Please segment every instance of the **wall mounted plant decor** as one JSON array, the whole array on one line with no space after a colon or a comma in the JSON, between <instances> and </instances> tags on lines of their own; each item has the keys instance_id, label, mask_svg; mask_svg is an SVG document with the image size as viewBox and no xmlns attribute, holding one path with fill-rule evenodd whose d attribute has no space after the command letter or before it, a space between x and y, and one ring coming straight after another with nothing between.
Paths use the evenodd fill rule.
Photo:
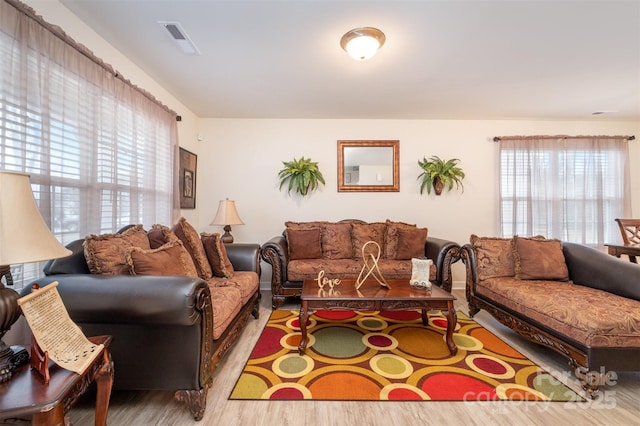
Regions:
<instances>
[{"instance_id":1,"label":"wall mounted plant decor","mask_svg":"<svg viewBox=\"0 0 640 426\"><path fill-rule=\"evenodd\" d=\"M278 172L278 176L280 183L279 189L282 190L283 186L288 182L288 188L287 193L290 194L292 190L305 197L311 191L316 190L320 183L325 184L324 178L318 167L318 163L302 157L298 160L294 159L288 162L283 161L284 168Z\"/></svg>"},{"instance_id":2,"label":"wall mounted plant decor","mask_svg":"<svg viewBox=\"0 0 640 426\"><path fill-rule=\"evenodd\" d=\"M436 156L432 156L428 160L424 157L422 161L417 161L423 172L418 176L418 180L421 180L420 193L422 194L426 188L428 195L433 188L436 195L440 195L445 186L450 191L455 184L456 188L460 188L464 193L464 188L462 182L465 176L463 170L457 165L460 160L456 158L448 160L443 160Z\"/></svg>"}]
</instances>

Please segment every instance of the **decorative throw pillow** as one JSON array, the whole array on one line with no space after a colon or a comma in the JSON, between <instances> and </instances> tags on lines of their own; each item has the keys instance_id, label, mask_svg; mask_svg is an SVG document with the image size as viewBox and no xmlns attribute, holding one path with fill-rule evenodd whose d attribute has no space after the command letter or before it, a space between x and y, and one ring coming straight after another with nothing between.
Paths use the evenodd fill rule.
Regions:
<instances>
[{"instance_id":1,"label":"decorative throw pillow","mask_svg":"<svg viewBox=\"0 0 640 426\"><path fill-rule=\"evenodd\" d=\"M515 263L515 274L518 279L529 280L542 280L569 281L569 275L564 256L561 241L556 239L523 238L523 237L514 236L512 244L513 252Z\"/></svg>"},{"instance_id":2,"label":"decorative throw pillow","mask_svg":"<svg viewBox=\"0 0 640 426\"><path fill-rule=\"evenodd\" d=\"M321 239L320 241L321 232L321 228L298 229L298 230L289 228L285 230L286 239L287 239L289 259L291 260L302 259L316 259L321 258L322 254L321 247Z\"/></svg>"},{"instance_id":3,"label":"decorative throw pillow","mask_svg":"<svg viewBox=\"0 0 640 426\"><path fill-rule=\"evenodd\" d=\"M511 277L515 276L515 270L513 252L511 246L512 238L482 237L472 234L470 237L470 242L474 252L476 261L476 272L478 281L482 281L487 279L501 277Z\"/></svg>"},{"instance_id":4,"label":"decorative throw pillow","mask_svg":"<svg viewBox=\"0 0 640 426\"><path fill-rule=\"evenodd\" d=\"M201 239L214 276L229 278L233 277L235 271L227 255L226 249L222 241L219 233L210 234L206 233L201 233Z\"/></svg>"},{"instance_id":5,"label":"decorative throw pillow","mask_svg":"<svg viewBox=\"0 0 640 426\"><path fill-rule=\"evenodd\" d=\"M353 257L355 259L363 259L362 247L369 241L374 241L379 245L381 253L384 253L384 235L386 227L386 223L369 223L365 224L357 223L352 223L352 235ZM371 244L366 247L365 256L369 256L370 253L377 257L377 248Z\"/></svg>"},{"instance_id":6,"label":"decorative throw pillow","mask_svg":"<svg viewBox=\"0 0 640 426\"><path fill-rule=\"evenodd\" d=\"M174 232L168 227L160 224L153 224L151 229L147 231L147 236L149 240L150 248L155 249L160 247L169 242L174 241L178 239Z\"/></svg>"},{"instance_id":7,"label":"decorative throw pillow","mask_svg":"<svg viewBox=\"0 0 640 426\"><path fill-rule=\"evenodd\" d=\"M383 258L390 259L396 259L397 247L399 234L398 231L400 229L416 229L416 224L409 224L401 222L394 222L387 219L386 224L384 239L384 245ZM419 256L423 256L423 254Z\"/></svg>"},{"instance_id":8,"label":"decorative throw pillow","mask_svg":"<svg viewBox=\"0 0 640 426\"><path fill-rule=\"evenodd\" d=\"M91 274L116 275L129 275L129 268L126 262L126 253L129 248L134 247L138 247L146 250L150 249L149 241L142 225L136 225L119 234L88 235L85 239L83 245L85 258Z\"/></svg>"},{"instance_id":9,"label":"decorative throw pillow","mask_svg":"<svg viewBox=\"0 0 640 426\"><path fill-rule=\"evenodd\" d=\"M323 227L321 237L322 257L328 259L351 259L353 256L353 249L351 237L351 223L325 223Z\"/></svg>"},{"instance_id":10,"label":"decorative throw pillow","mask_svg":"<svg viewBox=\"0 0 640 426\"><path fill-rule=\"evenodd\" d=\"M190 256L180 240L175 240L155 249L146 250L135 247L130 248L127 252L126 259L132 275L185 276L198 277L196 269Z\"/></svg>"},{"instance_id":11,"label":"decorative throw pillow","mask_svg":"<svg viewBox=\"0 0 640 426\"><path fill-rule=\"evenodd\" d=\"M206 280L212 277L213 275L204 247L199 234L192 225L188 223L184 217L181 217L172 230L175 234L182 242L187 251L191 256L198 272L198 276Z\"/></svg>"},{"instance_id":12,"label":"decorative throw pillow","mask_svg":"<svg viewBox=\"0 0 640 426\"><path fill-rule=\"evenodd\" d=\"M397 238L395 259L400 260L409 260L413 258L425 257L425 244L428 232L427 228L406 227L404 228L399 228L395 230L398 236Z\"/></svg>"},{"instance_id":13,"label":"decorative throw pillow","mask_svg":"<svg viewBox=\"0 0 640 426\"><path fill-rule=\"evenodd\" d=\"M316 228L322 229L323 225L327 222L323 221L300 222L285 221L285 233L287 229L298 230L306 230Z\"/></svg>"}]
</instances>

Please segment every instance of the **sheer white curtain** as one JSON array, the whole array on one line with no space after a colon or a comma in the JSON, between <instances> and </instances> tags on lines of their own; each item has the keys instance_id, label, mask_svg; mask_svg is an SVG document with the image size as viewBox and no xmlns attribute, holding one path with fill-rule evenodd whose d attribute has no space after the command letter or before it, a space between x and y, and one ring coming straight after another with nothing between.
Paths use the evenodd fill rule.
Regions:
<instances>
[{"instance_id":1,"label":"sheer white curtain","mask_svg":"<svg viewBox=\"0 0 640 426\"><path fill-rule=\"evenodd\" d=\"M0 169L30 173L33 191L44 219L63 245L91 233L112 232L127 224L140 223L149 226L155 223L172 224L179 214L175 172L178 146L176 114L161 104L150 95L125 80L85 48L72 40L61 30L46 23L27 6L14 0L1 0L0 5ZM40 273L40 265L32 265L33 272L16 268L18 282L23 271L25 280Z\"/></svg>"},{"instance_id":2,"label":"sheer white curtain","mask_svg":"<svg viewBox=\"0 0 640 426\"><path fill-rule=\"evenodd\" d=\"M553 136L533 136L529 137L499 137L500 166L501 222L503 236L519 235L524 236L538 235L595 246L617 241L619 231L614 218L629 216L631 210L630 201L628 138L621 136L585 136L575 137Z\"/></svg>"}]
</instances>

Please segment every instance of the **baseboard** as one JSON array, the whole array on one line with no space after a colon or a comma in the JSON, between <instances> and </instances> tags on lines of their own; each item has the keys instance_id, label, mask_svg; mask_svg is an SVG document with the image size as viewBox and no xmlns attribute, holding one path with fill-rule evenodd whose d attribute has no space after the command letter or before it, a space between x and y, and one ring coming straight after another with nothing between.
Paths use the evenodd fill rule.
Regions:
<instances>
[{"instance_id":1,"label":"baseboard","mask_svg":"<svg viewBox=\"0 0 640 426\"><path fill-rule=\"evenodd\" d=\"M452 290L464 290L466 286L466 282L464 281L453 281L452 284Z\"/></svg>"}]
</instances>

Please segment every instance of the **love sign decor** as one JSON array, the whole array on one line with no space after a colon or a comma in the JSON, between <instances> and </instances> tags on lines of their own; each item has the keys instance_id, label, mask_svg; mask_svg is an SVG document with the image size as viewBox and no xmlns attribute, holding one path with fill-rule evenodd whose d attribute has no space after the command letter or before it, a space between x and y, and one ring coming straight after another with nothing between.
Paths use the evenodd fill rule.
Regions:
<instances>
[{"instance_id":1,"label":"love sign decor","mask_svg":"<svg viewBox=\"0 0 640 426\"><path fill-rule=\"evenodd\" d=\"M326 277L325 276L325 272L326 271L322 270L318 273L316 280L320 289L324 289L325 286L328 286L331 291L334 287L339 285L341 281L340 279L330 279Z\"/></svg>"}]
</instances>

